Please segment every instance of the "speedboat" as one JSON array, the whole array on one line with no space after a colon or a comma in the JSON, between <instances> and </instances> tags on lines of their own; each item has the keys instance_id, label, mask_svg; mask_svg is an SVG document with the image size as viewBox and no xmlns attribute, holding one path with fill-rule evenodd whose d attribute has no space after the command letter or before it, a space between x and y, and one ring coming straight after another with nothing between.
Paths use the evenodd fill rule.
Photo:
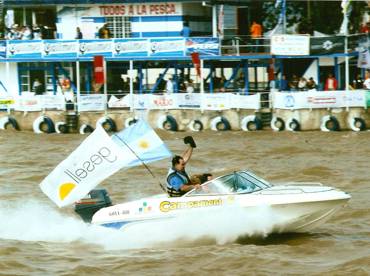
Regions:
<instances>
[{"instance_id":1,"label":"speedboat","mask_svg":"<svg viewBox=\"0 0 370 276\"><path fill-rule=\"evenodd\" d=\"M192 190L180 197L169 197L166 193L125 203L113 205L107 192L102 189L92 190L87 197L76 203L75 210L86 222L112 228L124 230L128 226L147 222L181 217L190 211L227 209L227 207L235 207L252 212L263 206L267 206L275 219L271 221L271 233L298 232L308 232L327 221L331 216L348 202L351 196L347 193L332 187L326 186L320 183L287 183L274 185L266 181L249 171L245 170L235 172L218 177L202 184L200 188Z\"/></svg>"}]
</instances>

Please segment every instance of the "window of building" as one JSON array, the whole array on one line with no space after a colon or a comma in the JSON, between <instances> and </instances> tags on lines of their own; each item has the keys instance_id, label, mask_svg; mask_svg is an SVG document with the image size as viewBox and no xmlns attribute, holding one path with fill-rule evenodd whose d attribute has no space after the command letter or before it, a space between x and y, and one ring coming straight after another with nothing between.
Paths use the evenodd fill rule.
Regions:
<instances>
[{"instance_id":1,"label":"window of building","mask_svg":"<svg viewBox=\"0 0 370 276\"><path fill-rule=\"evenodd\" d=\"M106 23L108 23L108 29L109 29L111 33L113 38L126 38L130 37L131 33L131 26L130 17L116 16L118 17L107 17L106 19Z\"/></svg>"}]
</instances>

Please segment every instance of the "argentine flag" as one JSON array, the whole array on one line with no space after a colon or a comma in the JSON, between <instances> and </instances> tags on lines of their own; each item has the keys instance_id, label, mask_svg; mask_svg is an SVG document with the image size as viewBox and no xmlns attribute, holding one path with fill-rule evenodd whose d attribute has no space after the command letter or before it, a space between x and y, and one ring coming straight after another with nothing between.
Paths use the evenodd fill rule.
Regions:
<instances>
[{"instance_id":1,"label":"argentine flag","mask_svg":"<svg viewBox=\"0 0 370 276\"><path fill-rule=\"evenodd\" d=\"M139 158L132 161L126 166L131 167L141 165L144 161L144 163L148 163L156 161L170 157L172 154L171 152L155 132L143 119L139 119L136 123L121 131L113 135L112 136L112 140L119 146L125 149L128 148Z\"/></svg>"}]
</instances>

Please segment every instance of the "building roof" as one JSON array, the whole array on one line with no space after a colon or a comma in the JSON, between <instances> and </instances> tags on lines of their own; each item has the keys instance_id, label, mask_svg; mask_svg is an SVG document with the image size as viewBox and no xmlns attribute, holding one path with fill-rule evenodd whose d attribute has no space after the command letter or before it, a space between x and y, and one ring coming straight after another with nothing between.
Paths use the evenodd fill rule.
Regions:
<instances>
[{"instance_id":1,"label":"building roof","mask_svg":"<svg viewBox=\"0 0 370 276\"><path fill-rule=\"evenodd\" d=\"M136 0L5 0L4 3L5 6L25 6L23 5L31 6L43 4L44 5L52 5L75 4L120 4L135 3L139 3L143 4L146 3L152 3L154 2L158 3L162 1L158 0L148 0L144 1ZM201 2L203 1L191 0L171 0L171 2L181 2L185 3L194 2Z\"/></svg>"}]
</instances>

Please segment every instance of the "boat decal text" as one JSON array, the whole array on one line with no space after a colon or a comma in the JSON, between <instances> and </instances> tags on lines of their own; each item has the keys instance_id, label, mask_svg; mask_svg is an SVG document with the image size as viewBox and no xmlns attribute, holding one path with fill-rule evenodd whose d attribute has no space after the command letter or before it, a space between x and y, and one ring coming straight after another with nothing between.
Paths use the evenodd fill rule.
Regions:
<instances>
[{"instance_id":1,"label":"boat decal text","mask_svg":"<svg viewBox=\"0 0 370 276\"><path fill-rule=\"evenodd\" d=\"M201 200L197 201L179 202L175 202L165 201L161 202L159 207L161 212L167 212L175 210L184 209L197 208L215 206L219 206L223 204L223 203L222 199L215 199L211 200Z\"/></svg>"}]
</instances>

